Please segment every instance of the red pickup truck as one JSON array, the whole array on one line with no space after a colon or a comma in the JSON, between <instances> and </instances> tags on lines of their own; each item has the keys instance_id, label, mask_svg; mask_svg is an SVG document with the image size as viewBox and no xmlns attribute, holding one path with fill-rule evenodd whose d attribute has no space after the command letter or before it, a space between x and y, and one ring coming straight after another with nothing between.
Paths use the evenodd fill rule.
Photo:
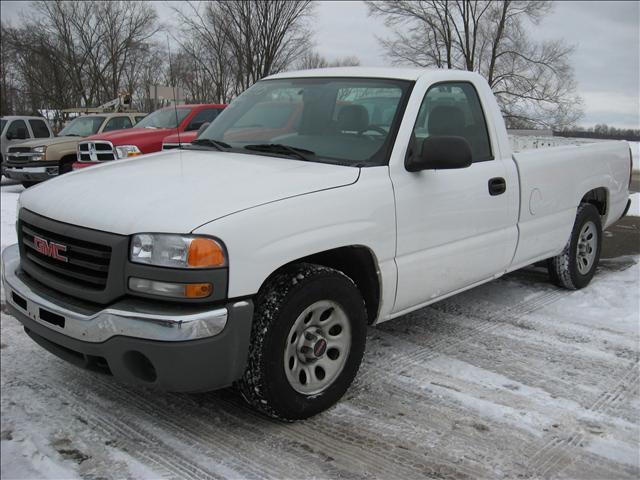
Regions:
<instances>
[{"instance_id":1,"label":"red pickup truck","mask_svg":"<svg viewBox=\"0 0 640 480\"><path fill-rule=\"evenodd\" d=\"M108 161L160 151L165 137L178 133L195 137L199 128L205 123L211 122L227 106L223 104L200 104L196 105L182 105L160 109L148 115L132 128L126 131L117 131L90 136L78 144L77 155L77 161L73 165L74 170Z\"/></svg>"},{"instance_id":2,"label":"red pickup truck","mask_svg":"<svg viewBox=\"0 0 640 480\"><path fill-rule=\"evenodd\" d=\"M167 150L172 149L179 148L192 142L198 135L199 131L188 131L190 132L176 133L172 134L164 138L162 148L162 150Z\"/></svg>"}]
</instances>

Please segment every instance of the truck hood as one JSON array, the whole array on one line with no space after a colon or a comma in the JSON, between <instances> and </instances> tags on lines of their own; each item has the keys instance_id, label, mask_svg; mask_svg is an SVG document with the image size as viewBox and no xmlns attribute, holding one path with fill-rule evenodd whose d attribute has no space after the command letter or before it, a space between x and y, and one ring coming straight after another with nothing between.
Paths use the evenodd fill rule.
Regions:
<instances>
[{"instance_id":1,"label":"truck hood","mask_svg":"<svg viewBox=\"0 0 640 480\"><path fill-rule=\"evenodd\" d=\"M125 235L142 232L187 233L210 221L263 204L313 192L348 185L356 182L359 176L359 168L240 153L205 151L178 151L172 150L126 160L119 160L66 174L28 189L20 196L20 206L40 215L69 224Z\"/></svg>"},{"instance_id":2,"label":"truck hood","mask_svg":"<svg viewBox=\"0 0 640 480\"><path fill-rule=\"evenodd\" d=\"M46 146L61 145L67 143L74 144L84 139L82 137L70 136L61 136L63 137L44 138L36 139L25 142L22 142L15 145L21 147L19 148L27 147L31 148L41 146Z\"/></svg>"},{"instance_id":3,"label":"truck hood","mask_svg":"<svg viewBox=\"0 0 640 480\"><path fill-rule=\"evenodd\" d=\"M131 128L94 135L85 139L88 140L109 140L116 146L132 144L136 145L139 141L145 137L163 137L172 133L175 133L176 129L137 128Z\"/></svg>"}]
</instances>

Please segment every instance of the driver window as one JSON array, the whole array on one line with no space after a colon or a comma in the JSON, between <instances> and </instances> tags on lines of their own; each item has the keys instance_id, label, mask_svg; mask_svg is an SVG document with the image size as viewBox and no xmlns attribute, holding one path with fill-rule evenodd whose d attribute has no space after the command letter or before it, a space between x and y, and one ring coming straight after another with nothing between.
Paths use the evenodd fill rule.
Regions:
<instances>
[{"instance_id":1,"label":"driver window","mask_svg":"<svg viewBox=\"0 0 640 480\"><path fill-rule=\"evenodd\" d=\"M6 138L13 140L21 139L25 139L29 138L29 134L25 122L22 120L14 120L8 128L6 134Z\"/></svg>"},{"instance_id":2,"label":"driver window","mask_svg":"<svg viewBox=\"0 0 640 480\"><path fill-rule=\"evenodd\" d=\"M467 82L449 82L435 85L429 89L422 103L414 129L417 151L420 152L424 139L433 136L457 136L465 138L471 147L473 162L479 162L493 159L485 118L477 93L473 85Z\"/></svg>"}]
</instances>

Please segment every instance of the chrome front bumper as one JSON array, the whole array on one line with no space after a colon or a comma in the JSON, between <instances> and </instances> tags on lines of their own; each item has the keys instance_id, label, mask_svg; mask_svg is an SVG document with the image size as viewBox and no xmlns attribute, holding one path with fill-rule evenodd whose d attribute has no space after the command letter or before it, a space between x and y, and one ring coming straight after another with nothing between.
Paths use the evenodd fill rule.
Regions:
<instances>
[{"instance_id":1,"label":"chrome front bumper","mask_svg":"<svg viewBox=\"0 0 640 480\"><path fill-rule=\"evenodd\" d=\"M20 312L39 324L64 335L81 341L95 343L103 342L115 336L124 336L150 340L169 341L173 342L206 338L217 335L223 331L227 323L228 311L227 307L203 310L208 307L194 307L158 305L149 301L130 299L117 302L102 310L93 311L62 301L58 297L49 295L26 283L23 276L19 274L20 264L19 249L17 244L7 247L2 253L2 279L7 303ZM248 302L235 302L231 307L240 307Z\"/></svg>"},{"instance_id":2,"label":"chrome front bumper","mask_svg":"<svg viewBox=\"0 0 640 480\"><path fill-rule=\"evenodd\" d=\"M20 181L31 181L29 180L37 181L46 180L50 178L58 176L59 172L59 168L56 166L30 167L20 167L6 166L2 172L9 178Z\"/></svg>"}]
</instances>

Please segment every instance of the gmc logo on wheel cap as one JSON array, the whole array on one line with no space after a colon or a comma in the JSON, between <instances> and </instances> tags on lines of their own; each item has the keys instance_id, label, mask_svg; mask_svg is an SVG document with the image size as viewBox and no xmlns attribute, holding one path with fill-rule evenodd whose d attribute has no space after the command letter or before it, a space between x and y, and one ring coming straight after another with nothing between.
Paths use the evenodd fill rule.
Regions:
<instances>
[{"instance_id":1,"label":"gmc logo on wheel cap","mask_svg":"<svg viewBox=\"0 0 640 480\"><path fill-rule=\"evenodd\" d=\"M43 238L34 235L33 240L36 251L42 254L60 261L68 262L68 258L60 254L60 252L64 252L67 250L67 246L54 242L50 242Z\"/></svg>"}]
</instances>

